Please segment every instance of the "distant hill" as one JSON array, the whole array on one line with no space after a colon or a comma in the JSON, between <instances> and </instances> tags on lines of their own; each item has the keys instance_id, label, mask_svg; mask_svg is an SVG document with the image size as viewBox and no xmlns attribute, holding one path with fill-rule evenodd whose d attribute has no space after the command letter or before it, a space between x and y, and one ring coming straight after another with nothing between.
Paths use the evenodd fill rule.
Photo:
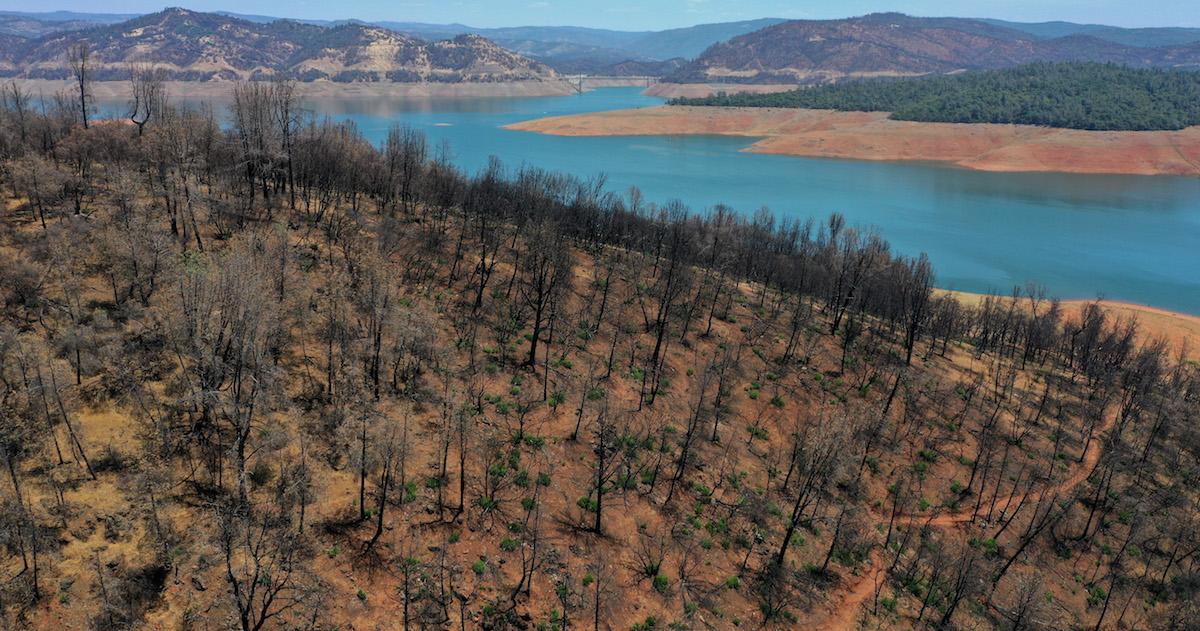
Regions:
<instances>
[{"instance_id":1,"label":"distant hill","mask_svg":"<svg viewBox=\"0 0 1200 631\"><path fill-rule=\"evenodd\" d=\"M902 76L1002 68L1040 61L1089 61L1110 62L1136 67L1190 67L1200 65L1200 44L1153 48L1131 46L1084 34L1045 39L1023 31L983 21L957 18L921 18L891 13L839 20L785 22L712 46L697 59L667 78L672 82L792 83L819 83L849 77L880 76Z\"/></svg>"},{"instance_id":2,"label":"distant hill","mask_svg":"<svg viewBox=\"0 0 1200 631\"><path fill-rule=\"evenodd\" d=\"M0 11L0 35L14 36L30 39L60 32L80 30L97 26L119 23L138 17L138 14L103 14L83 13L67 11L37 12Z\"/></svg>"},{"instance_id":3,"label":"distant hill","mask_svg":"<svg viewBox=\"0 0 1200 631\"><path fill-rule=\"evenodd\" d=\"M615 77L660 77L671 74L686 65L688 61L682 58L677 58L661 61L627 60L615 63L608 63L585 57L571 59L560 59L552 62L552 67L560 73L571 75L585 75Z\"/></svg>"},{"instance_id":4,"label":"distant hill","mask_svg":"<svg viewBox=\"0 0 1200 631\"><path fill-rule=\"evenodd\" d=\"M162 68L169 78L180 80L245 79L284 75L304 80L426 82L483 82L555 78L554 70L475 35L463 35L445 41L428 42L377 26L354 23L324 26L289 21L255 22L218 14L171 9L122 22L75 31L54 33L33 39L13 38L0 41L0 75L56 79L70 76L64 52L75 42L86 41L92 50L95 79L126 79L130 63L151 63Z\"/></svg>"},{"instance_id":5,"label":"distant hill","mask_svg":"<svg viewBox=\"0 0 1200 631\"><path fill-rule=\"evenodd\" d=\"M1149 47L1179 46L1200 42L1200 28L1172 27L1138 28L1125 28L1102 25L1080 24L1059 21L1036 23L1024 23L990 19L981 19L980 21L997 26L1018 30L1045 39L1050 39L1075 35L1085 35L1130 46Z\"/></svg>"},{"instance_id":6,"label":"distant hill","mask_svg":"<svg viewBox=\"0 0 1200 631\"><path fill-rule=\"evenodd\" d=\"M588 72L582 68L593 68L608 74L611 67L630 62L646 64L644 68L667 72L676 70L676 58L692 59L714 44L785 21L777 17L753 20L702 25L659 31L622 31L569 26L534 26L495 28L478 28L460 24L434 24L399 21L364 22L357 20L286 20L311 26L334 27L351 25L380 27L411 37L427 40L447 40L466 34L482 36L509 50L534 58L564 72ZM138 16L130 15L77 13L64 12L43 13L0 12L0 34L17 35L32 39L52 33L118 23ZM279 17L228 12L213 12L218 15L264 26L285 20Z\"/></svg>"},{"instance_id":7,"label":"distant hill","mask_svg":"<svg viewBox=\"0 0 1200 631\"><path fill-rule=\"evenodd\" d=\"M712 45L786 21L778 18L767 18L755 20L725 23L705 24L644 34L626 48L648 58L663 60L678 57L689 59L695 58Z\"/></svg>"},{"instance_id":8,"label":"distant hill","mask_svg":"<svg viewBox=\"0 0 1200 631\"><path fill-rule=\"evenodd\" d=\"M692 59L714 44L785 21L776 17L755 20L701 25L670 30L637 32L571 27L523 27L484 29L458 25L440 25L381 21L379 25L416 36L428 38L445 37L466 33L482 35L510 49L542 60L558 69L591 65L602 67L628 61L669 61L677 58ZM675 64L668 64L660 67L669 68Z\"/></svg>"},{"instance_id":9,"label":"distant hill","mask_svg":"<svg viewBox=\"0 0 1200 631\"><path fill-rule=\"evenodd\" d=\"M940 18L913 18L897 14L881 14L844 20L792 21L776 18L709 24L659 31L627 31L570 26L532 26L480 28L462 24L435 24L405 21L315 20L287 20L275 16L216 12L220 16L237 19L265 28L280 22L327 28L382 28L411 38L430 41L451 40L462 35L479 35L503 48L543 63L559 72L613 75L636 67L653 76L671 75L671 80L687 82L820 82L845 76L881 74L911 74L1005 67L1021 63L1070 60L1107 61L1135 66L1196 65L1200 28L1124 28L1063 22L1024 23L990 19ZM132 15L66 12L37 13L0 11L0 34L36 39L56 33L115 24L137 17ZM676 59L699 59L695 64L683 65ZM5 67L4 52L0 49L0 73Z\"/></svg>"},{"instance_id":10,"label":"distant hill","mask_svg":"<svg viewBox=\"0 0 1200 631\"><path fill-rule=\"evenodd\" d=\"M27 18L45 22L85 22L95 24L113 24L138 17L143 14L135 13L122 14L114 13L100 13L80 12L57 10L59 11L39 12L9 11L0 10L0 16L9 16Z\"/></svg>"},{"instance_id":11,"label":"distant hill","mask_svg":"<svg viewBox=\"0 0 1200 631\"><path fill-rule=\"evenodd\" d=\"M694 58L713 44L784 21L778 18L765 18L755 20L710 24L660 31L621 31L570 26L532 26L497 28L477 28L459 24L444 25L406 22L375 22L380 26L424 38L444 38L466 33L482 35L504 46L523 53L541 57L578 56L584 53L597 52L629 59L654 60L662 61L675 58Z\"/></svg>"},{"instance_id":12,"label":"distant hill","mask_svg":"<svg viewBox=\"0 0 1200 631\"><path fill-rule=\"evenodd\" d=\"M18 36L24 38L38 37L59 32L85 29L99 25L100 23L87 20L54 20L42 19L16 14L0 13L0 35Z\"/></svg>"},{"instance_id":13,"label":"distant hill","mask_svg":"<svg viewBox=\"0 0 1200 631\"><path fill-rule=\"evenodd\" d=\"M613 31L575 27L522 27L483 29L459 25L443 25L397 22L379 22L378 25L412 36L427 39L444 39L469 34L485 37L513 51L539 60L556 67L557 62L583 60L589 63L608 65L634 59L648 61L652 59L626 48L644 33Z\"/></svg>"},{"instance_id":14,"label":"distant hill","mask_svg":"<svg viewBox=\"0 0 1200 631\"><path fill-rule=\"evenodd\" d=\"M1136 69L1110 64L1070 62L1064 63L1039 63L1013 68L955 75L855 80L773 94L724 94L698 99L674 99L670 104L739 107L775 107L890 112L893 119L926 122L1021 124L1074 129L1127 131L1176 130L1200 124L1200 72L1158 69Z\"/></svg>"}]
</instances>

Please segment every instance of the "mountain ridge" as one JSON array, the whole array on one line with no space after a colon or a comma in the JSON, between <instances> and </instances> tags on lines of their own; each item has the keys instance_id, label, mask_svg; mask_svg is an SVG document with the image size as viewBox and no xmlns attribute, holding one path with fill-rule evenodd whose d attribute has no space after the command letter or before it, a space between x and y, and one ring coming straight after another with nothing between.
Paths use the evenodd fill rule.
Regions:
<instances>
[{"instance_id":1,"label":"mountain ridge","mask_svg":"<svg viewBox=\"0 0 1200 631\"><path fill-rule=\"evenodd\" d=\"M397 20L376 20L342 19L334 20L300 19L222 11L212 13L264 25L284 20L318 26L332 27L347 24L378 26L421 39L434 40L452 39L463 34L481 35L510 50L536 58L552 66L560 62L578 64L582 58L595 65L613 65L625 62L669 61L676 58L693 59L711 45L786 20L782 18L762 18L732 22L708 23L657 31L626 31L576 26L550 26L476 27L460 23L442 24ZM0 33L29 36L121 22L140 16L134 14L114 14L63 12L38 13L32 12L0 11Z\"/></svg>"},{"instance_id":2,"label":"mountain ridge","mask_svg":"<svg viewBox=\"0 0 1200 631\"><path fill-rule=\"evenodd\" d=\"M711 46L701 56L665 79L677 83L723 82L730 83L822 83L846 78L882 76L907 76L1005 68L1034 62L1085 61L1114 63L1135 67L1181 67L1200 66L1200 44L1153 48L1131 46L1080 32L1048 40L1020 30L979 20L959 18L921 18L891 12L838 20L797 20L776 25Z\"/></svg>"},{"instance_id":3,"label":"mountain ridge","mask_svg":"<svg viewBox=\"0 0 1200 631\"><path fill-rule=\"evenodd\" d=\"M323 26L287 20L258 23L218 14L172 8L123 22L75 31L53 33L34 39L12 39L0 43L0 75L38 79L61 79L71 75L64 53L73 42L87 42L92 51L94 79L127 79L130 64L151 64L161 69L165 78L176 80L236 80L287 76L305 81L328 80L339 82L483 82L556 79L556 73L547 66L503 48L480 36L464 35L448 40L429 42L377 26L351 23Z\"/></svg>"},{"instance_id":4,"label":"mountain ridge","mask_svg":"<svg viewBox=\"0 0 1200 631\"><path fill-rule=\"evenodd\" d=\"M659 31L626 31L575 26L526 26L483 28L458 23L441 24L396 20L367 21L355 19L328 20L296 19L215 10L213 14L236 19L268 28L280 22L327 28L352 27L378 27L420 40L449 40L465 34L480 35L499 46L547 65L560 73L610 75L635 72L687 81L753 82L814 80L812 71L802 77L788 72L760 79L749 79L726 73L713 76L685 63L734 38L797 21L775 18L704 24ZM914 18L894 12L841 20L807 21L817 23L886 18L920 20L992 42L992 48L1013 55L995 42L1021 40L1043 54L1015 57L1020 62L1054 60L1112 61L1134 66L1195 64L1194 45L1200 42L1200 28L1171 27L1133 28L1065 22L1025 23L986 18ZM11 59L6 67L3 49L15 46L12 36L32 40L58 33L111 25L144 16L124 14L0 11L0 73L13 74ZM847 74L833 68L816 68L816 81ZM945 64L926 63L922 72L944 72ZM865 73L895 74L893 70L866 69Z\"/></svg>"}]
</instances>

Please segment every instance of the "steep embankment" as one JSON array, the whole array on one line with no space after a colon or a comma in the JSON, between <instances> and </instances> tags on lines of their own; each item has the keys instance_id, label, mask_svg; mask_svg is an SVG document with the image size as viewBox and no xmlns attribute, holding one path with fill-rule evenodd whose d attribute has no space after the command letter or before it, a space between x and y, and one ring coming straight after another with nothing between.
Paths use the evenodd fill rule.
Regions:
<instances>
[{"instance_id":1,"label":"steep embankment","mask_svg":"<svg viewBox=\"0 0 1200 631\"><path fill-rule=\"evenodd\" d=\"M713 134L761 138L746 151L799 156L894 161L934 161L977 170L1009 172L1057 172L1200 176L1200 126L1170 132L1097 132L1014 125L923 123L889 120L887 113L835 112L824 110L694 107L659 107L548 118L515 124L508 128L560 136L690 135Z\"/></svg>"}]
</instances>

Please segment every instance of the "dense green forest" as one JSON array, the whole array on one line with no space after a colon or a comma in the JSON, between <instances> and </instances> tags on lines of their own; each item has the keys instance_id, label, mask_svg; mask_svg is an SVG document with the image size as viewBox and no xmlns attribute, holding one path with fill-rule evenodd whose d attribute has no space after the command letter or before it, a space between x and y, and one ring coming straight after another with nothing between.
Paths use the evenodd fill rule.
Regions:
<instances>
[{"instance_id":1,"label":"dense green forest","mask_svg":"<svg viewBox=\"0 0 1200 631\"><path fill-rule=\"evenodd\" d=\"M1086 63L1038 63L1005 70L915 78L858 80L774 94L722 94L700 99L674 99L672 105L811 108L850 111L889 111L896 120L935 122L1024 124L1090 130L1174 130L1200 124L1200 73L1184 70L1136 69L1110 64Z\"/></svg>"}]
</instances>

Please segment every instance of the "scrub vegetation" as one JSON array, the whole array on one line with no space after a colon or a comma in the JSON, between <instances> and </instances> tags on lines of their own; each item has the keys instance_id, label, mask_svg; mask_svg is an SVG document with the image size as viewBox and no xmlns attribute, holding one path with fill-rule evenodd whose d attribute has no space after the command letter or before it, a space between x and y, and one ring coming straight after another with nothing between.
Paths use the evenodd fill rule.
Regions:
<instances>
[{"instance_id":1,"label":"scrub vegetation","mask_svg":"<svg viewBox=\"0 0 1200 631\"><path fill-rule=\"evenodd\" d=\"M462 173L416 131L397 125L379 147L366 142L353 126L303 114L292 83L239 83L228 112L176 107L152 73L134 73L130 122L92 119L86 55L77 54L75 89L43 103L8 85L0 115L0 419L0 608L10 628L348 629L352 628L625 629L852 627L1185 628L1197 617L1198 369L1094 303L1075 313L1031 286L969 305L933 292L934 272L927 258L896 255L882 237L834 215L816 223L737 215L721 205L702 213L537 169L492 164L475 175Z\"/></svg>"}]
</instances>

